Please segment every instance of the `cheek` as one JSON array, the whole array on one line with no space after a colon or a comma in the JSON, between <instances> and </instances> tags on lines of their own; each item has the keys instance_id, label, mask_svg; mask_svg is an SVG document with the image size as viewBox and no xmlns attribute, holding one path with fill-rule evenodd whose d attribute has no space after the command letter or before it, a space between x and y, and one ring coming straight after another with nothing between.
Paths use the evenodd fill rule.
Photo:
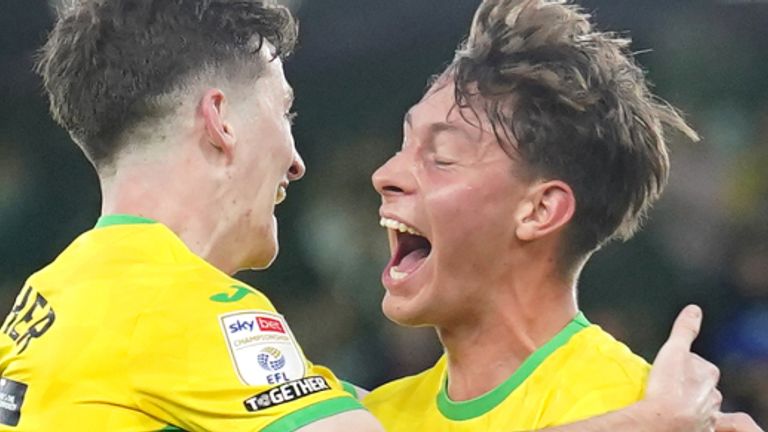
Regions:
<instances>
[{"instance_id":1,"label":"cheek","mask_svg":"<svg viewBox=\"0 0 768 432\"><path fill-rule=\"evenodd\" d=\"M265 128L264 135L269 142L269 146L279 152L284 156L292 154L292 147L293 137L291 128L282 117L272 122Z\"/></svg>"},{"instance_id":2,"label":"cheek","mask_svg":"<svg viewBox=\"0 0 768 432\"><path fill-rule=\"evenodd\" d=\"M261 189L268 195L274 195L277 186L283 178L291 165L293 158L293 151L289 141L287 143L284 136L273 133L265 133L258 138L254 146L249 151L248 158L249 162L244 168L244 175L249 181L246 186L255 192Z\"/></svg>"},{"instance_id":3,"label":"cheek","mask_svg":"<svg viewBox=\"0 0 768 432\"><path fill-rule=\"evenodd\" d=\"M470 236L496 227L506 219L508 196L497 190L476 186L469 183L465 183L438 190L440 191L426 195L426 207L436 228L444 234L450 234L454 236Z\"/></svg>"},{"instance_id":4,"label":"cheek","mask_svg":"<svg viewBox=\"0 0 768 432\"><path fill-rule=\"evenodd\" d=\"M278 119L262 119L254 123L248 131L249 135L241 137L241 144L249 147L252 156L251 161L255 164L259 164L265 168L274 163L283 163L292 157L292 136L289 128L284 124L282 118Z\"/></svg>"},{"instance_id":5,"label":"cheek","mask_svg":"<svg viewBox=\"0 0 768 432\"><path fill-rule=\"evenodd\" d=\"M440 267L453 269L466 268L475 271L486 266L488 262L499 258L510 243L514 231L511 202L514 198L505 191L484 187L465 186L455 188L451 193L444 193L429 197L427 206L430 210L437 251L443 262Z\"/></svg>"}]
</instances>

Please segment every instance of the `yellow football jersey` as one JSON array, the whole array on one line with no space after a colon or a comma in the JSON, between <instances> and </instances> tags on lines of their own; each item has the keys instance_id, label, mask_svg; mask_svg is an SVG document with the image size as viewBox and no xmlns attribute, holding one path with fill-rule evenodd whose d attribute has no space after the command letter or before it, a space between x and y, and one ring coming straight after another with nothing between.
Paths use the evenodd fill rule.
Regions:
<instances>
[{"instance_id":1,"label":"yellow football jersey","mask_svg":"<svg viewBox=\"0 0 768 432\"><path fill-rule=\"evenodd\" d=\"M331 415L363 407L347 393L328 369L307 362L287 323L263 294L228 276L192 253L170 229L155 221L124 215L102 216L96 228L78 237L55 261L29 278L1 329L0 342L0 430L37 431L155 431L159 430L288 432Z\"/></svg>"},{"instance_id":2,"label":"yellow football jersey","mask_svg":"<svg viewBox=\"0 0 768 432\"><path fill-rule=\"evenodd\" d=\"M650 368L648 364L597 326L590 323L580 314L551 340L532 354L513 375L493 390L475 399L460 402L452 401L446 393L447 367L445 355L435 365L421 374L401 379L384 385L371 392L364 400L364 404L383 424L388 432L506 432L532 430L572 422L622 408L642 398L646 379Z\"/></svg>"}]
</instances>

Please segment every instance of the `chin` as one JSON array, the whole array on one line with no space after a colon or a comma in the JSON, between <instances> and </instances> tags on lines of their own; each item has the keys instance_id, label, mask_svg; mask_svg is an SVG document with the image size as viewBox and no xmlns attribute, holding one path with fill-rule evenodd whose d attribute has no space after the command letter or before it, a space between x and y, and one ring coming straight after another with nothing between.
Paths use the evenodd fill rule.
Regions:
<instances>
[{"instance_id":1,"label":"chin","mask_svg":"<svg viewBox=\"0 0 768 432\"><path fill-rule=\"evenodd\" d=\"M267 248L257 251L248 262L247 268L254 270L262 270L266 269L271 266L276 259L278 254L278 246L275 242L271 247Z\"/></svg>"},{"instance_id":2,"label":"chin","mask_svg":"<svg viewBox=\"0 0 768 432\"><path fill-rule=\"evenodd\" d=\"M262 224L258 230L258 234L252 237L250 241L253 248L248 255L247 268L255 270L263 270L271 266L277 257L279 250L279 245L277 237L277 228L273 217L269 223Z\"/></svg>"},{"instance_id":3,"label":"chin","mask_svg":"<svg viewBox=\"0 0 768 432\"><path fill-rule=\"evenodd\" d=\"M407 299L397 298L387 293L382 301L382 311L389 320L401 326L416 327L433 325L428 318L426 311L416 305L413 299Z\"/></svg>"}]
</instances>

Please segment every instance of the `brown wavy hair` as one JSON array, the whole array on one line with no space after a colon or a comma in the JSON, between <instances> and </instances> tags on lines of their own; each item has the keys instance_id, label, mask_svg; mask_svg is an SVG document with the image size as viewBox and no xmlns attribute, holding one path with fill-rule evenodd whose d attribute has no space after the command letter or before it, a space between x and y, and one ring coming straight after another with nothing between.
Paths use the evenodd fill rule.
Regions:
<instances>
[{"instance_id":1,"label":"brown wavy hair","mask_svg":"<svg viewBox=\"0 0 768 432\"><path fill-rule=\"evenodd\" d=\"M678 130L694 140L699 138L673 107L651 93L643 71L628 49L630 41L611 33L597 31L584 11L566 1L548 0L484 0L476 13L470 34L441 78L452 79L455 84L457 106L481 110L490 120L500 144L513 159L521 161L525 175L531 179L559 179L571 185L576 199L576 211L566 230L565 257L571 265L612 238L629 239L637 229L650 206L660 195L668 179L669 161L665 130Z\"/></svg>"},{"instance_id":2,"label":"brown wavy hair","mask_svg":"<svg viewBox=\"0 0 768 432\"><path fill-rule=\"evenodd\" d=\"M53 118L69 132L95 166L109 164L124 143L119 138L122 133L143 121L168 114L177 104L162 103L160 97L181 89L188 78L204 70L211 70L229 77L242 75L244 69L255 80L265 62L258 54L267 40L274 48L273 57L288 55L294 47L297 35L297 23L288 10L268 0L73 0L69 6L60 10L58 19L38 57L36 70L43 80Z\"/></svg>"}]
</instances>

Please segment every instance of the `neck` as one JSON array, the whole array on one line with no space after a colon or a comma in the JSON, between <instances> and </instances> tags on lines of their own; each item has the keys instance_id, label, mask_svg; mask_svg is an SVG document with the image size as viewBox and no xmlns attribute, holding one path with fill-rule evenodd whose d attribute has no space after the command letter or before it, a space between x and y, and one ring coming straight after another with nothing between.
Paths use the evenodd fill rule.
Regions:
<instances>
[{"instance_id":1,"label":"neck","mask_svg":"<svg viewBox=\"0 0 768 432\"><path fill-rule=\"evenodd\" d=\"M446 351L448 368L448 395L452 400L461 401L478 397L492 390L511 376L532 353L550 340L572 320L578 311L575 295L575 284L554 279L518 278L514 283L498 284L479 316L463 320L461 324L438 327L438 333Z\"/></svg>"},{"instance_id":2,"label":"neck","mask_svg":"<svg viewBox=\"0 0 768 432\"><path fill-rule=\"evenodd\" d=\"M147 161L122 165L111 176L100 179L103 197L102 215L115 214L129 214L153 219L163 224L173 231L192 252L228 274L233 273L238 269L232 256L221 255L222 245L226 245L231 236L226 225L209 210L220 206L217 202L220 194L211 183L201 178L196 181L191 173L195 173L194 168L181 163L176 166Z\"/></svg>"}]
</instances>

